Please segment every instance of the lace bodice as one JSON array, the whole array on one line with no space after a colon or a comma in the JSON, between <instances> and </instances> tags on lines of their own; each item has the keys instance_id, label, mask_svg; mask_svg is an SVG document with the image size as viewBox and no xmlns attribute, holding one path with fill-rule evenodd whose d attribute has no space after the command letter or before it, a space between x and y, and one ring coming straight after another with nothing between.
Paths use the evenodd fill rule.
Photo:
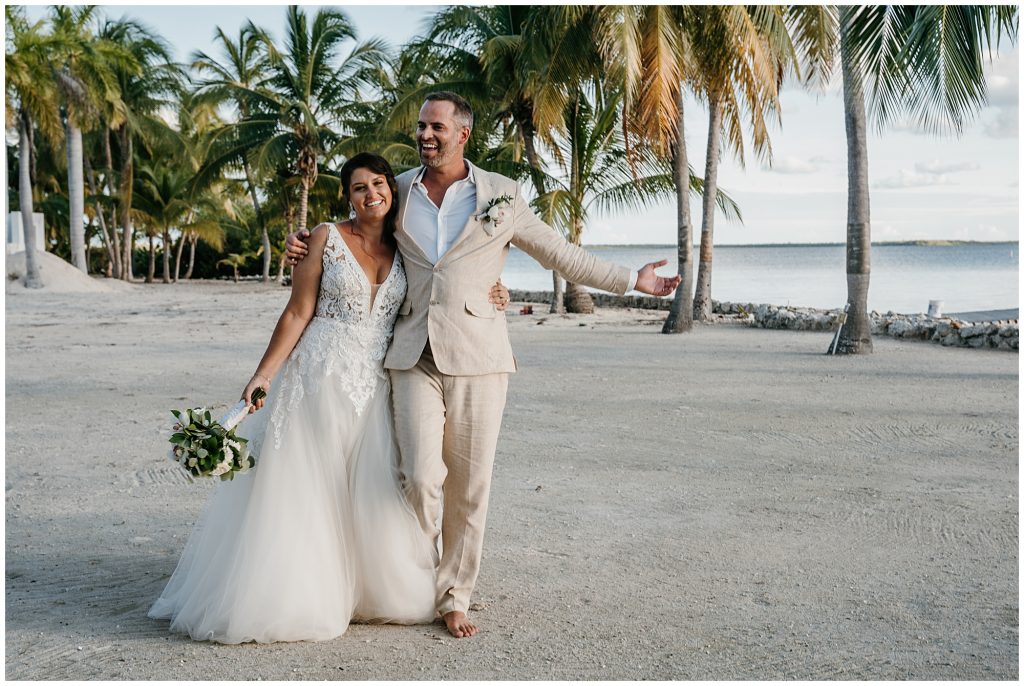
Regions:
<instances>
[{"instance_id":1,"label":"lace bodice","mask_svg":"<svg viewBox=\"0 0 1024 686\"><path fill-rule=\"evenodd\" d=\"M350 397L357 413L361 413L380 386L387 383L383 362L393 331L399 308L407 292L407 281L400 256L396 252L389 275L379 286L375 297L369 280L335 225L329 228L323 256L323 269L314 317L309 323L281 373L277 397L271 417L276 445L280 443L286 417L305 393L316 393L324 380L333 376Z\"/></svg>"}]
</instances>

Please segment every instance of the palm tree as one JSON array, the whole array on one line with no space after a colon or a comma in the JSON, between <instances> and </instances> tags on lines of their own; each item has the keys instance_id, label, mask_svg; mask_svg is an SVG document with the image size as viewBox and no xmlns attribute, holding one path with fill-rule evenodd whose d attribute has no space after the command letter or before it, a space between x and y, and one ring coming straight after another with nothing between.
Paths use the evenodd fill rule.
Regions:
<instances>
[{"instance_id":1,"label":"palm tree","mask_svg":"<svg viewBox=\"0 0 1024 686\"><path fill-rule=\"evenodd\" d=\"M692 225L690 216L688 156L685 141L683 83L694 71L693 49L687 32L695 20L693 6L606 6L597 8L596 35L605 63L608 77L623 85L626 132L649 142L657 154L671 161L677 208L677 247L678 273L682 280L676 292L662 331L666 333L681 333L692 329L693 303Z\"/></svg>"},{"instance_id":2,"label":"palm tree","mask_svg":"<svg viewBox=\"0 0 1024 686\"><path fill-rule=\"evenodd\" d=\"M166 141L176 138L177 134L159 117L159 110L172 107L171 97L180 91L183 74L179 66L173 63L168 45L151 31L136 22L122 19L105 23L99 33L100 37L113 43L132 57L132 66L119 65L115 69L121 100L124 104L123 115L109 109L104 114L109 126L116 130L120 159L120 179L118 192L123 232L122 279L131 280L133 244L132 205L134 178L135 141Z\"/></svg>"},{"instance_id":3,"label":"palm tree","mask_svg":"<svg viewBox=\"0 0 1024 686\"><path fill-rule=\"evenodd\" d=\"M378 68L385 56L385 45L372 41L357 45L338 67L334 65L341 43L356 37L351 23L342 12L321 9L310 24L306 14L300 7L288 6L285 33L286 52L281 53L265 31L257 30L266 50L271 72L266 88L258 90L262 98L261 111L271 113L277 132L260 147L256 165L263 170L275 169L286 161L293 165L300 182L297 230L306 229L309 194L318 177L318 160L339 143L342 133L331 128L344 110L360 100L360 87L372 87L374 70ZM264 125L262 114L258 125Z\"/></svg>"},{"instance_id":4,"label":"palm tree","mask_svg":"<svg viewBox=\"0 0 1024 686\"><path fill-rule=\"evenodd\" d=\"M579 84L600 77L601 60L592 40L592 13L560 6L527 5L477 7L455 6L444 9L433 18L428 36L421 44L429 59L423 62L443 75L439 83L429 83L420 88L419 98L406 100L407 105L418 104L426 90L455 89L472 101L478 110L477 121L492 119L509 124L514 143L513 162L525 155L532 184L538 199L547 193L547 174L539 150L542 144L557 151L553 133L564 130L563 113L575 96ZM563 312L562 278L552 271L554 290L551 312ZM487 143L478 131L474 136L476 144ZM555 223L553 216L543 216L543 208L537 206L546 222Z\"/></svg>"},{"instance_id":5,"label":"palm tree","mask_svg":"<svg viewBox=\"0 0 1024 686\"><path fill-rule=\"evenodd\" d=\"M50 72L49 61L54 42L51 37L43 33L41 21L29 25L22 8L5 6L6 33L5 72L5 124L11 128L16 120L19 134L19 202L24 238L26 258L25 287L42 288L36 253L37 249L33 221L33 197L34 133L37 126L42 133L53 140L61 140L62 128L57 105L58 97Z\"/></svg>"},{"instance_id":6,"label":"palm tree","mask_svg":"<svg viewBox=\"0 0 1024 686\"><path fill-rule=\"evenodd\" d=\"M868 189L867 136L869 106L879 129L902 114L931 132L960 134L964 123L987 101L983 64L985 47L990 53L1004 31L1014 43L1017 35L1017 8L1013 6L865 6L840 8L837 13L830 9L791 9L792 30L805 54L811 58L813 76L827 80L837 46L842 70L848 161L847 281L848 289L846 322L842 325L836 351L843 354L870 353L873 349L867 305L870 270L870 202Z\"/></svg>"},{"instance_id":7,"label":"palm tree","mask_svg":"<svg viewBox=\"0 0 1024 686\"><path fill-rule=\"evenodd\" d=\"M251 258L258 256L258 253L250 253L229 253L227 258L222 259L217 262L217 266L230 266L233 270L233 279L236 284L239 280L239 269L244 266L247 261Z\"/></svg>"},{"instance_id":8,"label":"palm tree","mask_svg":"<svg viewBox=\"0 0 1024 686\"><path fill-rule=\"evenodd\" d=\"M201 183L208 175L221 173L226 168L241 166L261 232L264 259L262 280L268 282L271 263L271 247L266 220L257 189L257 185L250 158L261 143L273 134L274 118L264 113L259 117L255 117L264 98L254 93L264 86L269 74L269 62L256 28L251 23L239 30L237 41L233 41L220 27L216 27L215 38L221 45L226 61L220 62L201 51L194 53L192 67L200 74L206 73L210 75L199 82L195 97L217 103L231 103L237 111L240 120L225 125L214 133L214 146L197 179Z\"/></svg>"},{"instance_id":9,"label":"palm tree","mask_svg":"<svg viewBox=\"0 0 1024 686\"><path fill-rule=\"evenodd\" d=\"M133 204L136 212L146 218L148 224L153 230L153 235L159 232L163 246L163 283L171 283L170 261L171 243L171 230L180 226L188 215L193 205L189 194L192 178L190 171L182 166L173 164L161 164L155 166L141 165L136 174ZM150 269L147 283L152 281L155 256L152 249L153 242L151 234Z\"/></svg>"},{"instance_id":10,"label":"palm tree","mask_svg":"<svg viewBox=\"0 0 1024 686\"><path fill-rule=\"evenodd\" d=\"M112 64L131 67L131 57L108 41L96 39L91 30L96 11L95 6L79 7L53 6L51 18L57 49L51 63L54 78L63 97L66 113L69 199L70 203L70 236L72 263L83 272L87 272L84 215L85 182L83 172L83 153L82 132L98 123L98 111L103 103L114 109L123 108Z\"/></svg>"},{"instance_id":11,"label":"palm tree","mask_svg":"<svg viewBox=\"0 0 1024 686\"><path fill-rule=\"evenodd\" d=\"M715 6L697 7L690 34L696 66L690 81L694 92L707 101L709 122L705 163L700 250L692 317L699 321L708 321L712 312L711 292L714 225L720 143L724 142L735 155L742 166L744 162L743 115L748 114L754 149L763 159L770 161L771 148L766 119L779 113L778 93L784 69L796 60L792 44L784 23L784 8L777 6Z\"/></svg>"},{"instance_id":12,"label":"palm tree","mask_svg":"<svg viewBox=\"0 0 1024 686\"><path fill-rule=\"evenodd\" d=\"M566 135L559 137L557 155L562 171L555 188L539 197L536 203L545 215L555 217L557 224L563 227L571 243L580 245L583 232L591 207L610 210L626 207L644 207L672 190L671 179L653 155L645 155L634 168L640 167L642 178L631 177L621 130L619 113L622 96L596 81L592 86L594 94L592 103L581 90L577 90L575 99L569 103L564 112ZM594 308L592 299L587 291L577 284L566 283L565 306L568 312L592 313Z\"/></svg>"}]
</instances>

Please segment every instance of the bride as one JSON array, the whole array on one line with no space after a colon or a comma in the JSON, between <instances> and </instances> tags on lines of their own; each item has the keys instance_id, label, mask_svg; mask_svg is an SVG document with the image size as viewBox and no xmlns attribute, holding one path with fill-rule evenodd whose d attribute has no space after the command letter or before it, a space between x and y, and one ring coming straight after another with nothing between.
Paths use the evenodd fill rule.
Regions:
<instances>
[{"instance_id":1,"label":"bride","mask_svg":"<svg viewBox=\"0 0 1024 686\"><path fill-rule=\"evenodd\" d=\"M435 619L435 557L400 489L389 396L389 380L381 365L408 285L393 235L398 196L393 172L384 157L360 152L341 168L342 188L355 212L352 221L317 226L309 242L311 256L294 268L291 297L278 322L264 356L242 395L247 402L256 388L273 389L249 411L266 406L239 429L259 458L256 470L220 483L191 535L166 587L149 612L150 617L171 619L170 630L221 643L323 640L342 635L351 620L370 622L427 623ZM499 282L490 291L491 302L502 310L509 294Z\"/></svg>"}]
</instances>

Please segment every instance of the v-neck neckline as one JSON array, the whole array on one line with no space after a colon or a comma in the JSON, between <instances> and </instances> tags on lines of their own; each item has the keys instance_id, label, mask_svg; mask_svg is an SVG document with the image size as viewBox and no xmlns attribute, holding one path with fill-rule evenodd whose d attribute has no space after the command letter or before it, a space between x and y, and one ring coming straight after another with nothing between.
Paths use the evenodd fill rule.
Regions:
<instances>
[{"instance_id":1,"label":"v-neck neckline","mask_svg":"<svg viewBox=\"0 0 1024 686\"><path fill-rule=\"evenodd\" d=\"M345 238L338 224L334 224L334 228L346 251L355 263L357 270L362 276L365 283L368 287L375 285L379 287L382 286L389 281L393 273L398 257L398 252L396 249L392 262L390 270L383 281L378 284L372 283L362 266L358 261L351 248Z\"/></svg>"}]
</instances>

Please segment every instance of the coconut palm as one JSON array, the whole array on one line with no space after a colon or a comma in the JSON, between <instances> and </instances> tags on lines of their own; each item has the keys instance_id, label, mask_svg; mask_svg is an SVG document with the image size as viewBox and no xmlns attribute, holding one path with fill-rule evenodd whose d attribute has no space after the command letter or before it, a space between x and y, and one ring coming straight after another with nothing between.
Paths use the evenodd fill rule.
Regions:
<instances>
[{"instance_id":1,"label":"coconut palm","mask_svg":"<svg viewBox=\"0 0 1024 686\"><path fill-rule=\"evenodd\" d=\"M433 18L428 36L421 45L438 64L434 68L442 75L441 82L422 86L417 98L406 101L409 106L417 105L427 90L456 90L469 99L478 110L477 122L495 120L508 124L513 143L512 162L525 155L530 180L538 198L547 192L547 177L544 162L539 151L541 144L558 153L553 134L564 129L563 115L566 107L574 98L580 84L600 76L601 61L592 39L592 13L562 6L511 6L455 6L444 9ZM560 275L552 271L554 290L551 312L563 312ZM474 136L476 145L486 144L487 140L478 129ZM544 215L544 208L537 206L547 223L556 223L553 217Z\"/></svg>"},{"instance_id":2,"label":"coconut palm","mask_svg":"<svg viewBox=\"0 0 1024 686\"><path fill-rule=\"evenodd\" d=\"M782 74L795 60L794 48L784 22L784 8L780 6L752 6L698 6L689 33L696 65L689 80L693 91L707 103L709 121L705 165L700 248L693 308L693 319L704 321L710 319L712 311L711 292L715 210L718 170L722 142L744 166L743 119L748 118L754 150L765 161L771 160L771 144L768 134L767 120L779 114L778 95Z\"/></svg>"},{"instance_id":3,"label":"coconut palm","mask_svg":"<svg viewBox=\"0 0 1024 686\"><path fill-rule=\"evenodd\" d=\"M215 31L215 39L221 46L225 61L218 61L200 50L193 54L193 69L206 76L199 83L194 97L219 104L230 103L237 112L238 120L224 125L214 133L210 154L197 178L201 183L209 176L223 173L226 169L239 168L243 173L261 232L264 260L262 277L264 282L269 280L271 261L271 248L266 219L257 190L257 183L250 159L261 143L271 136L274 130L274 119L268 112L256 117L264 98L253 93L263 87L269 75L269 62L256 28L250 23L240 29L237 39L233 41L219 26Z\"/></svg>"},{"instance_id":4,"label":"coconut palm","mask_svg":"<svg viewBox=\"0 0 1024 686\"><path fill-rule=\"evenodd\" d=\"M627 152L621 125L621 92L596 80L587 90L593 93L592 100L582 88L567 106L564 115L565 134L555 136L557 148L553 153L563 174L548 179L554 188L537 199L537 205L543 214L554 218L554 223L563 228L570 242L579 245L591 210L610 211L643 208L671 194L675 185L669 166L649 148L639 147ZM592 297L581 286L569 283L566 287L565 302L567 311L588 313L593 311ZM739 209L731 199L722 192L716 192L716 203L728 217L739 216ZM688 174L692 192L700 193L703 189L701 180Z\"/></svg>"},{"instance_id":5,"label":"coconut palm","mask_svg":"<svg viewBox=\"0 0 1024 686\"><path fill-rule=\"evenodd\" d=\"M227 258L222 259L217 262L217 266L230 266L233 270L233 279L236 284L239 280L239 269L245 266L248 260L258 256L259 250L255 253L250 252L244 253L229 253Z\"/></svg>"},{"instance_id":6,"label":"coconut palm","mask_svg":"<svg viewBox=\"0 0 1024 686\"><path fill-rule=\"evenodd\" d=\"M19 134L19 205L23 227L26 258L25 287L42 288L36 252L41 246L36 245L33 217L33 183L34 137L36 126L45 135L53 140L62 139L62 127L59 116L58 95L50 71L50 55L54 45L52 37L44 33L42 20L30 25L25 16L23 8L5 6L6 35L5 42L5 122L8 127L16 126Z\"/></svg>"},{"instance_id":7,"label":"coconut palm","mask_svg":"<svg viewBox=\"0 0 1024 686\"><path fill-rule=\"evenodd\" d=\"M171 242L171 229L180 227L192 209L190 194L192 175L188 169L180 165L172 164L151 165L140 166L136 173L133 206L136 212L146 218L146 223L162 238L163 252L163 266L162 279L164 283L171 283L170 260ZM151 236L150 274L146 282L152 282L152 267L154 256L152 250L153 236Z\"/></svg>"},{"instance_id":8,"label":"coconut palm","mask_svg":"<svg viewBox=\"0 0 1024 686\"><path fill-rule=\"evenodd\" d=\"M58 85L64 102L66 114L69 197L70 205L70 236L72 263L83 272L87 272L84 220L84 201L85 189L82 132L100 123L98 115L102 103L115 110L122 108L113 65L117 64L131 68L131 57L113 43L95 37L91 29L97 14L95 6L78 7L53 6L51 20L56 47L51 59L54 80Z\"/></svg>"},{"instance_id":9,"label":"coconut palm","mask_svg":"<svg viewBox=\"0 0 1024 686\"><path fill-rule=\"evenodd\" d=\"M173 107L173 97L180 92L183 75L181 68L172 61L169 47L164 40L137 22L123 19L104 23L99 32L100 39L109 41L132 57L132 65L118 65L115 70L121 101L125 105L120 116L115 110L108 108L104 115L108 125L116 131L120 161L120 174L118 194L123 235L123 250L120 279L131 280L133 243L132 206L134 179L135 145L138 140L144 144L176 139L178 134L158 116L161 109Z\"/></svg>"},{"instance_id":10,"label":"coconut palm","mask_svg":"<svg viewBox=\"0 0 1024 686\"><path fill-rule=\"evenodd\" d=\"M692 329L693 301L692 227L690 215L688 156L685 141L683 83L694 71L693 49L687 31L695 20L693 6L650 5L646 6L604 6L596 9L595 33L605 64L607 77L623 85L626 133L646 140L658 154L671 162L677 209L677 249L678 271L681 280L662 330L666 333L679 333Z\"/></svg>"},{"instance_id":11,"label":"coconut palm","mask_svg":"<svg viewBox=\"0 0 1024 686\"><path fill-rule=\"evenodd\" d=\"M836 351L844 354L871 353L872 347L867 302L870 273L870 201L868 188L867 137L869 110L879 129L903 115L929 132L959 134L964 124L987 101L983 59L986 47L990 53L1004 32L1015 43L1017 35L1017 6L960 6L866 6L810 9L792 8L790 17L795 40L812 62L812 76L827 81L836 51L840 53L848 158L847 283L847 318L841 328Z\"/></svg>"},{"instance_id":12,"label":"coconut palm","mask_svg":"<svg viewBox=\"0 0 1024 686\"><path fill-rule=\"evenodd\" d=\"M305 10L289 5L286 16L285 51L280 51L266 31L256 29L268 56L271 74L266 88L259 90L261 112L270 112L275 126L275 134L260 146L256 165L263 170L277 169L284 161L291 165L300 182L297 230L305 230L310 189L316 183L319 159L336 146L344 133L333 126L347 108L361 99L360 88L373 86L373 71L379 67L386 54L384 43L371 41L356 45L340 64L335 64L341 45L347 40L355 40L355 31L347 17L340 12L322 8L310 22Z\"/></svg>"}]
</instances>

